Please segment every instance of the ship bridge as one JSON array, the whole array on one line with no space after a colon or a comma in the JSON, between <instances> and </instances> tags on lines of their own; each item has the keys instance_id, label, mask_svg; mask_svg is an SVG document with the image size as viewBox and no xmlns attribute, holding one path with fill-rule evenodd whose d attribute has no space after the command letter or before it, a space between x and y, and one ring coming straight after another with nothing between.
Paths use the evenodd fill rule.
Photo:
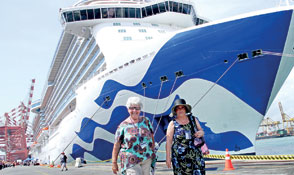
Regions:
<instances>
[{"instance_id":1,"label":"ship bridge","mask_svg":"<svg viewBox=\"0 0 294 175\"><path fill-rule=\"evenodd\" d=\"M182 28L190 27L196 25L208 22L201 18L197 17L195 10L193 6L193 2L188 0L174 1L163 0L153 1L122 0L90 0L88 1L83 1L79 2L72 7L68 8L60 9L61 20L64 27L67 32L80 36L85 37L89 37L91 32L90 29L93 26L100 23L119 22L133 22L131 23L141 22L159 24L174 26Z\"/></svg>"}]
</instances>

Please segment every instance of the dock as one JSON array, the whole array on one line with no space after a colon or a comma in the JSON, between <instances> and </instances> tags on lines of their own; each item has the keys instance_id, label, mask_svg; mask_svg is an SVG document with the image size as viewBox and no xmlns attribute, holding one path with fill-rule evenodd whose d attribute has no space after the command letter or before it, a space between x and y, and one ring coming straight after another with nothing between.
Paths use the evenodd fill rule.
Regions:
<instances>
[{"instance_id":1,"label":"dock","mask_svg":"<svg viewBox=\"0 0 294 175\"><path fill-rule=\"evenodd\" d=\"M260 175L271 174L276 174L283 175L294 174L294 160L276 161L255 161L235 160L231 161L235 169L236 170L224 171L225 164L225 160L218 160L214 161L206 161L206 175L211 175L228 174L232 175L241 174L247 175L248 174ZM55 167L51 168L47 166L16 166L15 168L11 167L0 170L0 174L11 175L60 175L64 174L73 175L109 175L113 174L111 168L111 163L91 163L89 164L84 164L83 167L78 168L73 166L73 164L68 164L68 171L60 171L60 168ZM165 164L165 162L158 162L156 165L156 175L173 175L172 169L168 169Z\"/></svg>"}]
</instances>

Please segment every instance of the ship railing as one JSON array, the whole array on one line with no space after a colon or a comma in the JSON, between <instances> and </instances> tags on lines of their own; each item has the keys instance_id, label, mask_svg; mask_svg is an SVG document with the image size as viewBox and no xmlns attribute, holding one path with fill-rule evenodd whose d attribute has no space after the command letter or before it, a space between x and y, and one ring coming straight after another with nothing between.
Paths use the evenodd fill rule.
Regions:
<instances>
[{"instance_id":1,"label":"ship railing","mask_svg":"<svg viewBox=\"0 0 294 175\"><path fill-rule=\"evenodd\" d=\"M72 6L84 6L88 5L103 4L144 4L148 3L161 2L166 0L83 0L79 2L78 2ZM175 1L184 2L194 2L191 0L177 0Z\"/></svg>"},{"instance_id":2,"label":"ship railing","mask_svg":"<svg viewBox=\"0 0 294 175\"><path fill-rule=\"evenodd\" d=\"M70 90L66 95L63 101L59 106L57 110L55 111L53 115L50 119L48 123L51 124L54 122L57 117L57 116L62 115L60 114L64 111L65 107L67 107L69 102L73 100L75 97L75 92L72 90Z\"/></svg>"},{"instance_id":3,"label":"ship railing","mask_svg":"<svg viewBox=\"0 0 294 175\"><path fill-rule=\"evenodd\" d=\"M193 8L193 4L188 0L186 4L184 1L180 1L174 0L175 1L162 0L159 1L149 1L152 3L144 5L146 6L141 5L135 8L133 7L127 7L127 6L122 9L121 7L113 7L109 8L105 7L104 8L92 6L72 7L68 8L60 9L60 14L62 21L63 26L65 23L76 22L91 20L101 19L114 18L139 18L137 19L145 18L150 16L168 12L174 12L182 14L190 15Z\"/></svg>"},{"instance_id":4,"label":"ship railing","mask_svg":"<svg viewBox=\"0 0 294 175\"><path fill-rule=\"evenodd\" d=\"M97 75L105 71L106 69L106 63L104 63L97 71L89 75L91 76L88 77L84 80L78 84L77 85L75 88L75 90L82 86L84 84Z\"/></svg>"},{"instance_id":5,"label":"ship railing","mask_svg":"<svg viewBox=\"0 0 294 175\"><path fill-rule=\"evenodd\" d=\"M53 109L55 109L59 104L61 100L65 96L64 94L69 91L68 87L72 86L74 79L77 76L72 76L75 74L76 70L80 71L83 65L78 63L77 60L85 60L95 47L96 43L91 41L95 41L94 40L88 41L90 40L85 40L85 44L81 44L79 39L77 39L74 45L78 45L78 49L71 49L67 60L73 60L71 64L73 65L69 73L65 74L65 68L62 68L61 71L60 76L57 77L55 81L58 82L55 86L52 93L50 94L56 94L49 100L48 101L47 105L52 105ZM83 57L82 54L88 47L87 55ZM53 112L55 111L49 110ZM80 58L84 57L83 58L83 59Z\"/></svg>"},{"instance_id":6,"label":"ship railing","mask_svg":"<svg viewBox=\"0 0 294 175\"><path fill-rule=\"evenodd\" d=\"M93 74L76 86L76 89L80 88L81 86L97 75L100 74L102 74L98 77L98 80L100 80L112 74L113 73L118 71L134 63L142 60L145 59L149 58L155 55L155 51L153 51L149 53L135 59L133 59L126 63L103 74L100 73L104 72L106 69L106 63L103 64L99 70L98 68L98 71Z\"/></svg>"},{"instance_id":7,"label":"ship railing","mask_svg":"<svg viewBox=\"0 0 294 175\"><path fill-rule=\"evenodd\" d=\"M85 1L81 1L73 5L76 6L83 6L87 5L104 4L143 4L152 2L156 2L160 0L153 1L151 0L87 0Z\"/></svg>"}]
</instances>

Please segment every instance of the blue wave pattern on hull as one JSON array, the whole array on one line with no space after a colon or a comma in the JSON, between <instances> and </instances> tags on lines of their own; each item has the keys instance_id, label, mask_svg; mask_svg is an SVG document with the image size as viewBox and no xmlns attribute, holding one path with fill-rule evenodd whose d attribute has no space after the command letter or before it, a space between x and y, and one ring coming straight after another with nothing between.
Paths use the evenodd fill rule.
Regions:
<instances>
[{"instance_id":1,"label":"blue wave pattern on hull","mask_svg":"<svg viewBox=\"0 0 294 175\"><path fill-rule=\"evenodd\" d=\"M237 131L231 131L219 133L214 133L210 128L205 125L206 123L199 120L200 124L203 129L205 133L205 140L207 145L210 150L220 151L224 151L227 147L230 151L235 151L237 152L243 149L249 148L253 146L252 142L244 135L241 133Z\"/></svg>"},{"instance_id":2,"label":"blue wave pattern on hull","mask_svg":"<svg viewBox=\"0 0 294 175\"><path fill-rule=\"evenodd\" d=\"M106 125L102 125L94 121L89 118L84 118L81 123L81 125L80 132L76 132L80 139L87 143L92 143L94 136L95 130L98 126L98 128L102 128L107 131L113 134L115 134L115 132L119 124L129 116L129 114L126 107L122 106L119 106L114 109L112 113L109 121ZM102 160L106 160L111 158L111 154L113 146L113 144L105 140L98 138L100 139L95 139L94 143L93 144L93 150L89 151L85 149L81 146L77 144L73 144L73 146L71 156L75 159L78 157L84 157L84 153L86 152L96 157L97 159ZM164 136L164 133L159 129L157 133L155 138L157 141ZM165 113L156 115L155 114L154 118L158 118L162 116L166 116L168 115L171 108L171 106ZM145 113L143 114L150 119L151 122L153 118L153 115L149 113ZM157 124L156 119L153 124L154 130ZM93 151L95 150L104 150L102 151ZM111 146L108 145L110 144Z\"/></svg>"},{"instance_id":3,"label":"blue wave pattern on hull","mask_svg":"<svg viewBox=\"0 0 294 175\"><path fill-rule=\"evenodd\" d=\"M106 110L110 108L118 92L122 90L132 91L148 98L157 99L159 93L160 85L159 76L166 75L170 81L163 83L160 99L167 97L170 93L175 77L173 73L182 69L185 75L178 79L172 92L178 88L186 81L192 79L202 79L215 82L236 58L238 54L245 52L250 52L257 49L282 52L284 47L292 11L284 11L264 15L256 16L206 27L184 32L176 35L165 44L156 55L144 77L136 86L125 86L113 80L107 80L103 86L101 93L95 101L99 105L103 104L106 96L109 96L112 100L105 103L102 107ZM217 84L225 88L259 112L264 115L278 68L280 63L280 57L276 56L265 55L257 58L250 58L235 65ZM210 149L223 151L226 148L237 151L251 147L253 145L248 138L241 133L236 131L230 131L222 133L214 133L204 123L200 122L206 134L206 140ZM92 141L95 128L99 126L114 134L117 125L128 115L124 107L116 107L113 111L110 121L107 125L100 125L91 120L91 126L87 129L83 130L78 134L81 139L88 143ZM102 139L95 139L93 151L88 151L74 143L72 157L82 156L84 152L88 152L100 160L104 160L110 158L112 149L111 143L107 144ZM142 88L141 83L143 82L148 84L145 93ZM225 64L223 60L228 60L229 64ZM159 132L163 135L162 127ZM83 123L89 119L85 118L82 123ZM147 83L152 81L152 86ZM154 115L146 114L149 117ZM102 147L104 151L99 151ZM105 156L107 152L108 157Z\"/></svg>"},{"instance_id":4,"label":"blue wave pattern on hull","mask_svg":"<svg viewBox=\"0 0 294 175\"><path fill-rule=\"evenodd\" d=\"M167 42L156 55L144 77L136 86L125 86L113 80L107 80L103 86L101 93L95 101L98 105L102 104L106 96L109 96L112 100L101 106L106 109L110 108L118 92L122 90L127 90L135 92L141 95L144 95L141 84L151 82L153 84L146 88L145 97L156 99L159 93L160 85L160 77L166 75L170 81L164 83L160 95L160 99L167 97L170 93L175 77L174 73L179 70L183 70L185 76L178 79L173 90L174 91L186 81L192 79L202 79L215 82L237 57L237 55L246 52L250 55L253 50L260 49L273 51L282 53L284 46L291 17L292 11L284 11L264 15L256 16L206 27L185 32L178 34ZM266 111L266 109L280 61L281 57L268 55L257 58L251 58L237 64L219 81L218 85L222 86L259 112L264 115ZM224 63L224 60L228 60L228 64Z\"/></svg>"},{"instance_id":5,"label":"blue wave pattern on hull","mask_svg":"<svg viewBox=\"0 0 294 175\"><path fill-rule=\"evenodd\" d=\"M86 152L93 156L99 160L107 160L111 158L112 151L113 145L113 143L111 143L102 139L95 139L95 140L93 143L93 147L94 149L90 151L84 149L84 148L77 144L74 144L72 150L73 148L73 152L69 155L71 155L73 159L75 159L79 157L84 158L84 153Z\"/></svg>"},{"instance_id":6,"label":"blue wave pattern on hull","mask_svg":"<svg viewBox=\"0 0 294 175\"><path fill-rule=\"evenodd\" d=\"M232 131L221 133L213 133L209 127L205 126L205 122L200 122L200 123L206 134L205 136L207 143L208 147L212 150L216 150L223 151L226 147L230 150L236 150L236 151L247 148L252 146L252 144L248 138L241 133L236 131ZM102 128L113 134L115 134L116 129L119 124L129 116L126 107L120 106L114 109L109 122L105 125L101 125L94 121L89 118L84 118L82 122L80 132L76 132L80 139L87 143L92 143L94 137L94 133L96 128ZM87 150L78 144L74 144L73 147L71 156L75 159L78 157L84 157L84 153L87 152L95 157L100 160L106 160L111 158L111 154L113 146L113 144L107 141L100 138L96 138L93 144L93 150ZM166 128L171 118L167 118L171 110L172 106L170 106L168 110L161 114L154 115L149 113L145 113L145 116L149 118L151 122L153 118L153 115L155 119L153 125L154 131L158 124L160 117L162 117L159 126L160 127L155 134L155 139L157 143L164 137ZM175 99L179 98L177 95ZM230 145L226 143L231 143Z\"/></svg>"}]
</instances>

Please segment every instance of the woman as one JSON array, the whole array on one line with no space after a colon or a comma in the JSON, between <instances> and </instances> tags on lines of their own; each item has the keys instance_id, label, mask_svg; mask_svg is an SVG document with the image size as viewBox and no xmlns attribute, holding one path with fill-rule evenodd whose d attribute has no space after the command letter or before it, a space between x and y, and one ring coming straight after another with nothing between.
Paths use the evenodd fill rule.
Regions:
<instances>
[{"instance_id":1,"label":"woman","mask_svg":"<svg viewBox=\"0 0 294 175\"><path fill-rule=\"evenodd\" d=\"M171 162L173 167L173 171L175 175L201 175L205 174L205 164L201 150L201 148L196 147L194 144L194 139L195 137L199 138L204 136L204 132L199 123L195 117L195 121L197 129L194 135L191 134L192 125L187 114L191 112L191 106L187 104L184 99L179 99L174 102L174 106L172 108L172 112L175 117L168 125L167 133L166 150L166 164L168 168L171 168Z\"/></svg>"},{"instance_id":2,"label":"woman","mask_svg":"<svg viewBox=\"0 0 294 175\"><path fill-rule=\"evenodd\" d=\"M151 161L155 158L154 149L154 141L153 130L152 126L150 122L147 118L140 116L140 112L142 108L142 104L140 98L136 97L130 97L127 102L126 106L128 110L130 116L121 123L116 130L115 139L112 155L112 170L114 174L117 174L118 170L117 160L118 154L120 151L121 171L122 174L131 175L149 175L151 170Z\"/></svg>"}]
</instances>

